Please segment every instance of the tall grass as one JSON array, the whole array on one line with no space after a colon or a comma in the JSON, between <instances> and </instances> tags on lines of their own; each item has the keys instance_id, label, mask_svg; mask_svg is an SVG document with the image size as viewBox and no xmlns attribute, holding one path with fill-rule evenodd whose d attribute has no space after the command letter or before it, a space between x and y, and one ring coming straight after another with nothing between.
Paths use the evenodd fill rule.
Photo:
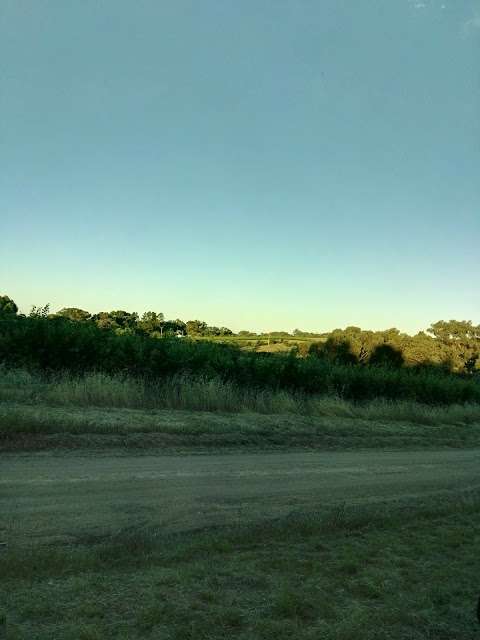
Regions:
<instances>
[{"instance_id":1,"label":"tall grass","mask_svg":"<svg viewBox=\"0 0 480 640\"><path fill-rule=\"evenodd\" d=\"M331 395L318 396L265 389L245 388L231 382L198 376L177 375L155 381L120 374L112 375L100 372L77 376L67 373L47 377L23 371L0 368L0 402L8 403L39 404L62 407L104 407L134 409L166 409L232 413L251 412L266 414L293 414L329 417L357 418L374 421L393 420L427 425L444 424L468 424L480 422L480 403L471 403L431 406L412 401L392 401L380 399L362 403L356 403Z\"/></svg>"},{"instance_id":2,"label":"tall grass","mask_svg":"<svg viewBox=\"0 0 480 640\"><path fill-rule=\"evenodd\" d=\"M200 411L205 411L277 413L304 412L303 405L305 401L286 392L266 390L246 389L218 378L207 378L199 376L176 375L156 381L151 381L120 374L110 375L99 372L76 376L66 373L46 377L21 370L8 370L0 368L0 402L38 402L56 406L110 407L136 409L178 409Z\"/></svg>"}]
</instances>

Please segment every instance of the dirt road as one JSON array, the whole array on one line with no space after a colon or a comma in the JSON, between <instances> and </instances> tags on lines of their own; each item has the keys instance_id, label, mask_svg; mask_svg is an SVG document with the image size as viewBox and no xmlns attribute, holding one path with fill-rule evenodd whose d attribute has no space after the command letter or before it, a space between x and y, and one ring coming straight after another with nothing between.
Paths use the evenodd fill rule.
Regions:
<instances>
[{"instance_id":1,"label":"dirt road","mask_svg":"<svg viewBox=\"0 0 480 640\"><path fill-rule=\"evenodd\" d=\"M480 449L468 450L413 451L312 452L204 455L122 455L80 453L61 455L53 452L3 455L0 461L0 538L20 542L74 541L85 534L102 534L125 526L143 523L159 525L168 529L183 529L217 523L232 523L316 508L338 502L358 502L399 498L480 487Z\"/></svg>"}]
</instances>

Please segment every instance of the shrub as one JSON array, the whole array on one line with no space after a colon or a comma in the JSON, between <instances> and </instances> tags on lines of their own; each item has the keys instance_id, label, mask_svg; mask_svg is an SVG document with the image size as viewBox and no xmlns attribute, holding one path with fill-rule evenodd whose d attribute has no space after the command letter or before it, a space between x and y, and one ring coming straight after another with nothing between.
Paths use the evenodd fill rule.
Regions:
<instances>
[{"instance_id":1,"label":"shrub","mask_svg":"<svg viewBox=\"0 0 480 640\"><path fill-rule=\"evenodd\" d=\"M62 317L49 318L41 316L23 317L10 315L0 319L0 362L9 367L42 372L50 376L60 371L78 375L93 372L112 374L123 374L153 380L179 375L193 375L205 380L216 379L234 384L242 388L282 390L305 394L329 394L356 401L365 401L379 398L409 400L433 404L448 404L480 401L480 381L476 376L449 373L439 367L411 367L385 366L385 362L372 366L364 366L313 355L304 358L296 357L294 352L279 354L242 351L236 345L172 338L156 339L134 334L119 335L108 329L102 329L91 323L74 322Z\"/></svg>"}]
</instances>

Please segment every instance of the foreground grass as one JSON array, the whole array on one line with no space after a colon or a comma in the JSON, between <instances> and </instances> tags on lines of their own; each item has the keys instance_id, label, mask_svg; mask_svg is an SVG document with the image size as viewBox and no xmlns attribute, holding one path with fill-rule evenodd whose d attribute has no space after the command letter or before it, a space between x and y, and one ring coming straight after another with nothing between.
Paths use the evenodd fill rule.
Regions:
<instances>
[{"instance_id":1,"label":"foreground grass","mask_svg":"<svg viewBox=\"0 0 480 640\"><path fill-rule=\"evenodd\" d=\"M79 378L63 375L49 380L26 372L0 369L0 448L64 446L109 446L116 445L141 447L192 446L219 447L233 446L282 447L300 446L329 448L368 447L478 446L480 442L480 404L429 406L411 402L389 402L382 400L357 404L333 397L308 397L263 390L245 390L220 381L195 378L172 377L154 385L134 378L93 374Z\"/></svg>"},{"instance_id":2,"label":"foreground grass","mask_svg":"<svg viewBox=\"0 0 480 640\"><path fill-rule=\"evenodd\" d=\"M21 370L8 370L0 366L0 403L43 404L54 406L104 407L138 409L169 409L231 413L248 412L271 414L290 414L312 416L358 418L368 420L388 420L429 424L460 424L480 423L480 404L473 403L442 405L427 405L411 401L390 401L383 399L362 403L347 401L335 396L309 396L265 389L243 388L216 378L173 376L154 382L126 376L113 376L101 373L88 374L82 377L73 377L66 373L50 379Z\"/></svg>"},{"instance_id":3,"label":"foreground grass","mask_svg":"<svg viewBox=\"0 0 480 640\"><path fill-rule=\"evenodd\" d=\"M85 534L75 546L23 548L12 547L0 556L0 570L10 639L50 640L163 638L168 639L305 639L346 640L401 639L472 640L477 632L475 610L478 593L478 551L480 540L480 493L458 495L453 499L351 508L339 507L331 511L312 514L296 514L280 520L244 527L213 529L167 536L152 528L119 531L100 539Z\"/></svg>"},{"instance_id":4,"label":"foreground grass","mask_svg":"<svg viewBox=\"0 0 480 640\"><path fill-rule=\"evenodd\" d=\"M3 403L0 407L0 450L55 448L96 448L115 447L143 449L150 451L157 449L203 449L253 448L260 449L305 447L318 449L480 447L480 423L426 424L397 421L346 417L306 416L292 414L274 415L244 413L233 413L79 407L58 407Z\"/></svg>"}]
</instances>

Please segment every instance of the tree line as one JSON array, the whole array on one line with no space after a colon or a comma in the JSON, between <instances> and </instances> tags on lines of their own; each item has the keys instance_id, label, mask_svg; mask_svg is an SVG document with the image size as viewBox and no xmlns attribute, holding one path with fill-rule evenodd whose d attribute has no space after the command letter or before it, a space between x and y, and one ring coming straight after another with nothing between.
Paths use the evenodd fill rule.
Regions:
<instances>
[{"instance_id":1,"label":"tree line","mask_svg":"<svg viewBox=\"0 0 480 640\"><path fill-rule=\"evenodd\" d=\"M181 336L207 337L212 336L226 336L233 335L232 331L225 327L208 326L206 322L199 320L190 320L186 322L179 319L167 320L162 312L147 311L140 316L138 313L121 310L105 311L94 314L79 308L64 308L55 313L50 313L49 304L44 307L33 307L29 315L34 316L40 315L51 318L59 317L75 322L86 322L93 323L100 328L113 330L117 335L134 334L148 336L154 338Z\"/></svg>"},{"instance_id":2,"label":"tree line","mask_svg":"<svg viewBox=\"0 0 480 640\"><path fill-rule=\"evenodd\" d=\"M166 320L163 313L148 311L141 315L123 310L106 311L94 314L79 308L64 308L52 314L48 305L42 307L32 307L28 318L61 319L72 323L92 326L109 331L119 336L141 336L155 339L179 337L204 338L215 337L230 339L255 339L268 337L277 342L286 342L293 355L322 359L339 365L370 365L394 368L404 367L435 366L444 370L470 375L480 373L480 325L475 325L470 321L451 320L434 322L427 330L412 336L393 328L383 331L372 331L353 326L324 333L308 333L296 329L291 333L285 331L257 334L246 331L235 333L227 327L210 326L202 320ZM0 297L0 318L27 317L18 313L18 307L9 296L4 295Z\"/></svg>"}]
</instances>

